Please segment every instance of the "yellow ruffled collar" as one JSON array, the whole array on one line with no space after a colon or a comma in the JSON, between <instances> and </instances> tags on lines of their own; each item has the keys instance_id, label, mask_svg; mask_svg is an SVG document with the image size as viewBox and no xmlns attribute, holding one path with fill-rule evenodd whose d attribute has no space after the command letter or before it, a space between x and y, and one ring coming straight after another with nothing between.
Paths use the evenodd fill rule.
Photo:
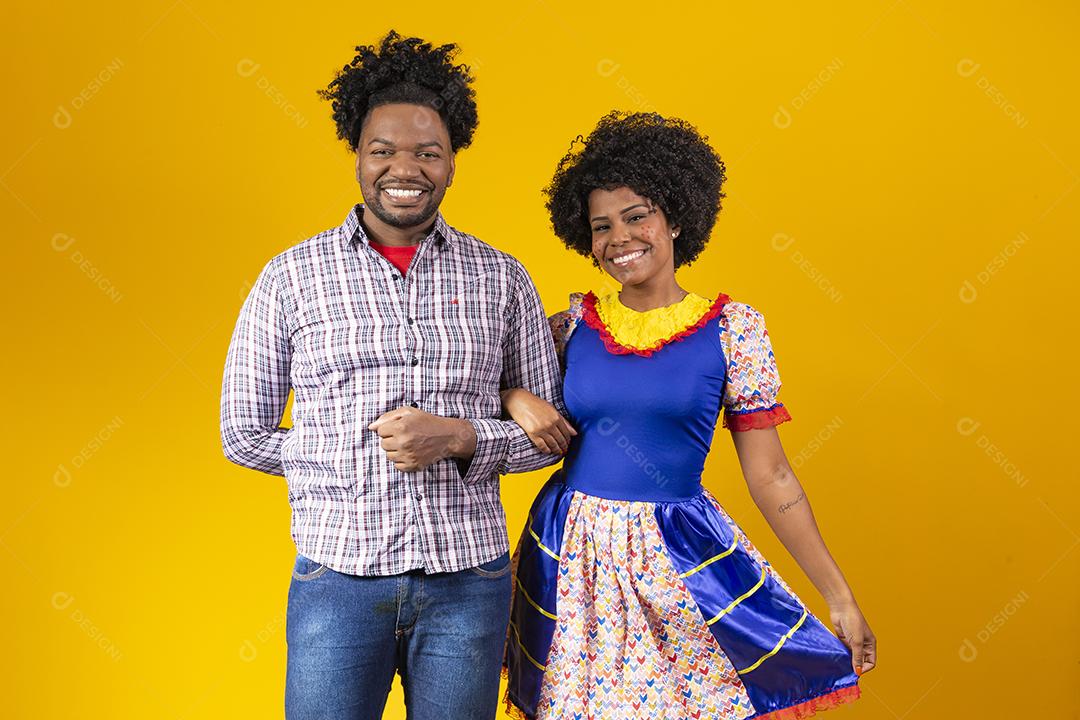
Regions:
<instances>
[{"instance_id":1,"label":"yellow ruffled collar","mask_svg":"<svg viewBox=\"0 0 1080 720\"><path fill-rule=\"evenodd\" d=\"M587 323L599 331L608 350L617 353L633 353L647 356L667 343L680 339L699 327L716 314L729 299L727 295L722 294L713 301L690 292L678 302L668 306L642 311L636 311L626 306L620 301L616 292L609 293L599 298L591 292L584 297L584 317Z\"/></svg>"}]
</instances>

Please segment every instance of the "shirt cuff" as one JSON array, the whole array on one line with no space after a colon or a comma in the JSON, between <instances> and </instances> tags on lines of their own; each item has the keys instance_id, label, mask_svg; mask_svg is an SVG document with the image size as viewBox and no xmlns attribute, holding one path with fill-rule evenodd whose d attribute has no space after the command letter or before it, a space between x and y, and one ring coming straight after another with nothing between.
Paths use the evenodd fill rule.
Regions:
<instances>
[{"instance_id":1,"label":"shirt cuff","mask_svg":"<svg viewBox=\"0 0 1080 720\"><path fill-rule=\"evenodd\" d=\"M466 485L474 484L483 480L497 479L498 475L507 472L507 458L510 447L510 435L504 422L496 419L468 419L474 429L477 438L475 451L471 459L458 459L458 468Z\"/></svg>"}]
</instances>

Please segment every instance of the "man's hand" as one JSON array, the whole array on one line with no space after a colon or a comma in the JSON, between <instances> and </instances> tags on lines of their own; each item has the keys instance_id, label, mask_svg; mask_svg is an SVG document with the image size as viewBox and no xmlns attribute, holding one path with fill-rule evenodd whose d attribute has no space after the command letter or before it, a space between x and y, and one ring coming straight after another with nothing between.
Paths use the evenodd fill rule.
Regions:
<instances>
[{"instance_id":1,"label":"man's hand","mask_svg":"<svg viewBox=\"0 0 1080 720\"><path fill-rule=\"evenodd\" d=\"M397 469L404 472L414 472L423 470L438 461L450 457L470 459L475 451L477 438L472 424L465 420L441 417L412 407L400 407L383 414L367 427L381 436L381 446Z\"/></svg>"}]
</instances>

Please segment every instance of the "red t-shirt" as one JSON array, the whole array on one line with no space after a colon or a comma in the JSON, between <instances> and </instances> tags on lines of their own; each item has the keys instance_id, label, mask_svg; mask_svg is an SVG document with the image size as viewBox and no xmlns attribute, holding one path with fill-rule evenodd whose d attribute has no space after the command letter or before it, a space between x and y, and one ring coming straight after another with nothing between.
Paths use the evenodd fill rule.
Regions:
<instances>
[{"instance_id":1,"label":"red t-shirt","mask_svg":"<svg viewBox=\"0 0 1080 720\"><path fill-rule=\"evenodd\" d=\"M413 257L417 250L418 245L406 246L392 246L378 243L369 239L369 243L371 247L382 255L404 275L405 275Z\"/></svg>"}]
</instances>

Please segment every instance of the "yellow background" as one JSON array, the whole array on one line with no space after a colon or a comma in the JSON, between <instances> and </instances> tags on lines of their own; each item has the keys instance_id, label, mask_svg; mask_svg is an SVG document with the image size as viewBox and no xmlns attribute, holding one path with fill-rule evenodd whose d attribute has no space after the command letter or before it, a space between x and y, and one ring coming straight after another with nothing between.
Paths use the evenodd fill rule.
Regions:
<instances>
[{"instance_id":1,"label":"yellow background","mask_svg":"<svg viewBox=\"0 0 1080 720\"><path fill-rule=\"evenodd\" d=\"M219 380L232 327L248 286L270 256L342 220L358 194L349 153L334 137L328 106L314 94L353 53L389 28L459 45L476 72L481 124L443 207L447 220L523 260L553 313L572 291L603 287L589 262L566 252L551 234L539 192L571 139L611 108L650 109L687 118L707 133L728 164L728 198L707 253L679 276L687 288L752 303L767 317L793 421L779 430L831 548L881 643L879 667L863 679L864 699L829 714L838 718L1079 717L1078 596L1080 525L1073 437L1078 193L1076 6L1072 3L997 4L886 0L863 3L694 7L681 3L382 3L224 5L203 0L155 0L142 4L21 3L7 10L2 28L6 107L0 167L7 294L5 373L10 406L0 553L6 567L3 717L31 718L279 718L285 670L284 609L293 557L284 480L233 467L221 455L218 431ZM750 502L727 433L719 433L705 481L817 614L827 609ZM514 541L545 472L505 478L503 494ZM397 684L386 717L403 717Z\"/></svg>"}]
</instances>

